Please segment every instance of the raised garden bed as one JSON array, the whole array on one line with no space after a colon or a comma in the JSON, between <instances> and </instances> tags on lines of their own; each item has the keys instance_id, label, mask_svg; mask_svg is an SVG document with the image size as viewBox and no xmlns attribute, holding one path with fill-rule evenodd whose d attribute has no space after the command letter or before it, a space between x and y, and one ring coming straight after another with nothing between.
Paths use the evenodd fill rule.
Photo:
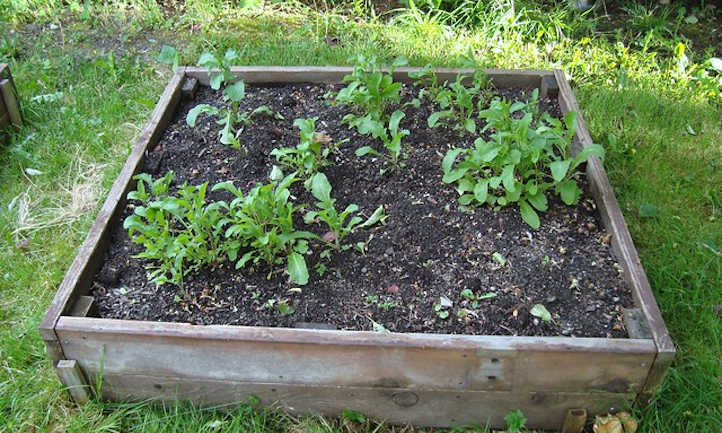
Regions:
<instances>
[{"instance_id":1,"label":"raised garden bed","mask_svg":"<svg viewBox=\"0 0 722 433\"><path fill-rule=\"evenodd\" d=\"M41 334L64 382L70 386L103 380L103 397L111 399L183 399L209 404L234 403L253 395L266 404L277 403L290 410L335 415L348 408L395 423L440 426L474 423L504 426L503 416L512 409L523 409L532 428L558 428L569 408L584 408L594 414L648 401L675 355L673 347L600 160L594 156L586 163L586 197L570 209L552 200L538 231L527 228L515 209L458 211L454 187L441 183L440 161L446 148L437 141L461 140L452 129L426 129L424 106L408 110L402 126L412 130L404 173L378 173L381 162L357 165L352 152L363 138L331 121L345 110L322 104L324 92L336 89L351 67L241 67L231 72L248 83L248 109L263 104L284 115L285 121L260 120L242 134L249 154L213 144L218 127L208 121L192 131L183 123L188 110L198 102L212 101L218 96L205 87L210 80L204 68L181 68L172 78L125 165L40 326ZM271 148L298 140L292 118L317 116L325 134L354 141L336 155L337 165L326 170L341 208L354 201L367 216L380 204L387 206L388 224L351 235L350 241L366 243L363 255L350 249L333 255L322 278L315 271L300 297L282 273L243 272L243 279L226 266L185 279L183 292L153 289L139 262L130 263L129 256L139 251L119 225L132 211L125 198L136 186L133 175L147 171L157 177L172 168L178 184L233 180L242 188L267 179ZM579 108L561 71L487 71L497 93L512 99L527 99L532 88L540 89L541 108L558 117ZM549 323L529 316L531 304L546 304L555 316ZM577 116L576 151L592 144L582 118ZM458 295L464 289L495 294L470 308L471 300ZM288 303L295 311L280 314L273 308L263 308L271 299ZM433 309L442 295L453 304L450 318ZM452 80L466 70L437 69L438 80ZM409 82L410 67L395 70L394 81ZM305 202L315 201L301 189L293 191ZM81 388L70 389L80 401L86 397ZM378 324L393 332L370 332ZM196 94L194 80L202 85ZM310 271L316 262L307 259Z\"/></svg>"}]
</instances>

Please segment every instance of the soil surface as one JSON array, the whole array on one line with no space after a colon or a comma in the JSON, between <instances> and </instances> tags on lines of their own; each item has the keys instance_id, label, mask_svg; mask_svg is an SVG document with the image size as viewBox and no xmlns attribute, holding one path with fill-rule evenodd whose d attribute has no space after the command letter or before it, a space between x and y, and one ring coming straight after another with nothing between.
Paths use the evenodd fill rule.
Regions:
<instances>
[{"instance_id":1,"label":"soil surface","mask_svg":"<svg viewBox=\"0 0 722 433\"><path fill-rule=\"evenodd\" d=\"M185 124L186 112L198 103L223 104L220 93L201 87L194 101L183 102L157 145L150 149L143 170L158 178L171 169L176 173L174 185L231 180L245 192L258 182L266 182L276 158L269 154L276 147L297 145L300 133L292 125L295 118L318 116L317 130L337 141L348 139L333 156L334 164L323 169L332 185L338 209L355 202L365 218L382 204L388 217L386 224L353 232L347 243L367 242L365 255L353 249L333 254L324 264L328 269L322 277L314 271L321 245L315 243L307 260L311 278L307 285L296 291L282 268L271 270L261 266L236 271L229 263L185 277L184 289L168 284L157 287L146 278L146 261L132 257L143 247L132 243L120 224L114 229L103 267L95 277L93 292L102 317L140 320L239 325L301 327L325 324L343 330L379 330L378 324L390 331L490 335L627 337L621 317L622 309L632 305L630 292L615 261L593 201L587 191L577 206L567 207L556 198L550 200L550 211L541 214L541 229L533 230L521 220L517 206L495 211L485 206L470 212L458 208L455 188L442 182L441 159L451 145L471 147L475 136L462 137L450 127L428 128L426 120L434 106L405 107L406 116L400 125L413 133L405 139L406 168L382 174L383 161L353 155L356 148L365 145L380 146L373 138L362 136L339 122L350 108L328 104L325 93L342 88L332 85L303 84L248 88L241 110L266 105L284 116L285 121L259 116L240 135L248 154L219 144L217 119L202 115L194 129ZM299 181L292 189L298 203L308 203L310 210L316 202ZM543 304L553 316L547 323L529 314L534 304ZM514 89L496 93L511 99L527 99L532 89ZM480 300L476 308L460 294L466 287L478 295L495 296ZM558 118L560 109L554 100L541 100L541 108ZM319 224L308 226L299 221L298 228L323 235L325 231ZM296 311L284 317L277 308L280 301ZM447 304L448 318L440 318L434 305ZM416 90L410 86L403 88L403 101L410 101ZM209 200L230 199L223 192L209 194ZM133 211L129 205L122 218Z\"/></svg>"}]
</instances>

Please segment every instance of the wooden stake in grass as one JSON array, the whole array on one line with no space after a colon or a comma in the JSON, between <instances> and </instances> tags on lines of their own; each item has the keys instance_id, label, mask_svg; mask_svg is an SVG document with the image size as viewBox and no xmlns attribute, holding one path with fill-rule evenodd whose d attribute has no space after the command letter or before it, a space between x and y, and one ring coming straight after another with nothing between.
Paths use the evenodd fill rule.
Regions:
<instances>
[{"instance_id":1,"label":"wooden stake in grass","mask_svg":"<svg viewBox=\"0 0 722 433\"><path fill-rule=\"evenodd\" d=\"M561 433L581 433L585 425L587 418L587 413L586 409L568 409L562 428Z\"/></svg>"}]
</instances>

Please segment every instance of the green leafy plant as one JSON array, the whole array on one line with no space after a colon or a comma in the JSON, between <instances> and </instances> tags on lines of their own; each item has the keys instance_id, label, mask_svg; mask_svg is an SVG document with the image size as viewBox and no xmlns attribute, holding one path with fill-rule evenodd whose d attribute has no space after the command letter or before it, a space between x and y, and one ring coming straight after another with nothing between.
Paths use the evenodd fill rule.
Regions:
<instances>
[{"instance_id":1,"label":"green leafy plant","mask_svg":"<svg viewBox=\"0 0 722 433\"><path fill-rule=\"evenodd\" d=\"M527 420L522 411L518 409L514 411L511 411L506 415L504 419L507 425L507 430L506 428L505 433L520 433L526 430L525 427Z\"/></svg>"},{"instance_id":2,"label":"green leafy plant","mask_svg":"<svg viewBox=\"0 0 722 433\"><path fill-rule=\"evenodd\" d=\"M219 90L224 83L227 84L232 82L234 77L231 71L232 64L240 58L240 56L237 51L230 49L225 52L223 57L219 58L214 54L210 52L204 52L199 58L198 65L207 68L209 75L209 84L212 89Z\"/></svg>"},{"instance_id":3,"label":"green leafy plant","mask_svg":"<svg viewBox=\"0 0 722 433\"><path fill-rule=\"evenodd\" d=\"M396 307L398 305L392 301L380 301L378 295L368 295L365 299L366 303L377 306L377 307L385 312L387 312Z\"/></svg>"},{"instance_id":4,"label":"green leafy plant","mask_svg":"<svg viewBox=\"0 0 722 433\"><path fill-rule=\"evenodd\" d=\"M163 45L159 54L158 55L157 60L162 63L169 65L174 73L176 72L179 66L179 53L173 46Z\"/></svg>"},{"instance_id":5,"label":"green leafy plant","mask_svg":"<svg viewBox=\"0 0 722 433\"><path fill-rule=\"evenodd\" d=\"M236 196L230 203L220 202L228 214L221 220L226 228L224 235L228 243L228 259L236 263L236 269L241 268L250 262L256 263L261 262L271 265L282 264L285 260L291 281L300 285L307 284L309 276L304 256L308 251L308 240L316 237L313 233L296 230L293 221L294 213L302 207L294 204L290 199L289 186L296 181L296 173L292 173L278 181L257 185L245 195L229 181L216 184L212 191L225 190ZM267 275L270 279L271 272Z\"/></svg>"},{"instance_id":6,"label":"green leafy plant","mask_svg":"<svg viewBox=\"0 0 722 433\"><path fill-rule=\"evenodd\" d=\"M427 119L428 126L432 128L439 126L443 120L449 120L455 129L461 132L466 131L470 133L476 133L476 125L474 113L487 104L491 95L489 86L483 71L477 69L472 78L471 88L463 84L470 77L463 75L458 75L455 82L449 84L445 83L433 96L433 100L438 103L441 110L433 113Z\"/></svg>"},{"instance_id":7,"label":"green leafy plant","mask_svg":"<svg viewBox=\"0 0 722 433\"><path fill-rule=\"evenodd\" d=\"M357 149L355 153L358 156L364 156L370 154L386 158L391 164L393 168L396 168L402 156L402 138L410 134L407 129L400 129L399 124L406 114L397 109L390 117L387 130L380 121L374 120L367 116L359 126L359 132L363 134L370 134L375 138L380 138L387 152L386 154L381 153L369 146L364 146Z\"/></svg>"},{"instance_id":8,"label":"green leafy plant","mask_svg":"<svg viewBox=\"0 0 722 433\"><path fill-rule=\"evenodd\" d=\"M578 174L576 169L592 155L603 157L603 148L598 145L587 146L574 157L570 156L570 145L576 129L576 113L571 111L564 117L564 124L546 114L538 115L538 91L534 90L530 102L509 102L498 98L492 101L490 108L479 113L488 122L484 129L493 131L489 141L478 138L473 149L455 148L448 151L442 161L443 183L455 183L460 205L481 205L487 203L498 208L517 202L523 219L530 227L539 228L540 222L537 211L547 211L548 205L546 193L551 189L568 205L576 203L581 195L576 179Z\"/></svg>"},{"instance_id":9,"label":"green leafy plant","mask_svg":"<svg viewBox=\"0 0 722 433\"><path fill-rule=\"evenodd\" d=\"M336 148L327 145L330 140L324 140L324 136L316 132L315 124L317 117L304 119L295 119L294 126L300 129L300 143L294 148L289 147L277 148L272 151L271 155L275 156L279 163L296 171L302 177L307 180L305 185L308 190L310 186L308 182L318 171L322 167L332 163L327 158Z\"/></svg>"},{"instance_id":10,"label":"green leafy plant","mask_svg":"<svg viewBox=\"0 0 722 433\"><path fill-rule=\"evenodd\" d=\"M342 212L338 212L335 207L335 199L331 199L331 192L332 188L326 176L322 173L317 173L311 180L311 190L312 194L318 201L316 205L318 210L310 211L305 215L304 220L305 224L310 224L317 220L324 222L328 226L329 232L329 236L324 240L333 248L337 250L348 249L351 245L343 245L342 242L356 227L369 227L384 219L383 207L381 205L364 223L362 218L358 216L350 216L358 211L358 206L355 204L348 205Z\"/></svg>"},{"instance_id":11,"label":"green leafy plant","mask_svg":"<svg viewBox=\"0 0 722 433\"><path fill-rule=\"evenodd\" d=\"M547 310L545 306L541 304L535 304L530 310L531 315L541 319L542 321L547 322L551 321L552 319L551 313Z\"/></svg>"},{"instance_id":12,"label":"green leafy plant","mask_svg":"<svg viewBox=\"0 0 722 433\"><path fill-rule=\"evenodd\" d=\"M472 290L467 288L468 289L463 289L460 293L460 295L471 302L471 307L475 309L478 308L480 300L493 298L497 296L497 294L493 292L488 292L484 294L480 295L476 295Z\"/></svg>"},{"instance_id":13,"label":"green leafy plant","mask_svg":"<svg viewBox=\"0 0 722 433\"><path fill-rule=\"evenodd\" d=\"M449 313L448 309L440 304L435 304L434 307L434 311L439 318L443 320L443 319L447 319L449 317Z\"/></svg>"},{"instance_id":14,"label":"green leafy plant","mask_svg":"<svg viewBox=\"0 0 722 433\"><path fill-rule=\"evenodd\" d=\"M186 121L189 126L194 127L200 113L219 117L217 124L224 126L219 133L221 143L236 149L242 148L237 136L242 132L242 128L237 130L237 125L244 125L250 122L250 116L239 114L239 106L241 101L245 96L245 83L241 80L234 82L230 68L233 62L239 58L238 52L229 49L221 60L212 53L206 52L199 57L199 65L207 68L210 79L210 86L215 90L220 89L221 85L225 85L223 91L223 99L229 103L230 108L218 107L207 104L198 104L187 113Z\"/></svg>"},{"instance_id":15,"label":"green leafy plant","mask_svg":"<svg viewBox=\"0 0 722 433\"><path fill-rule=\"evenodd\" d=\"M402 57L396 58L387 72L382 71L377 64L375 56L367 57L363 55L359 55L353 59L354 65L352 73L344 77L344 82L350 83L335 95L335 103L352 106L360 112L361 116L352 113L345 116L342 121L353 127L357 127L357 120L361 117L369 116L373 121L385 121L386 106L390 103L399 103L400 97L401 83L393 81L393 72L395 68L406 64L407 60Z\"/></svg>"},{"instance_id":16,"label":"green leafy plant","mask_svg":"<svg viewBox=\"0 0 722 433\"><path fill-rule=\"evenodd\" d=\"M431 65L429 64L420 69L415 71L410 71L408 74L409 78L413 79L414 85L419 88L417 96L419 101L417 105L420 105L420 101L426 99L433 101L437 98L439 93L443 90L443 86L439 82L435 72Z\"/></svg>"},{"instance_id":17,"label":"green leafy plant","mask_svg":"<svg viewBox=\"0 0 722 433\"><path fill-rule=\"evenodd\" d=\"M140 205L134 208L134 213L126 218L123 225L133 242L144 246L144 251L134 257L149 259L153 262L146 266L150 271L149 279L159 285L169 282L182 286L183 277L205 265L215 265L222 261L225 251L220 239L223 223L219 204L206 205L205 200L208 183L195 186L183 185L178 190L177 195L169 195L169 189L174 177L173 172L168 172L165 176L153 181L149 174L141 174L134 177L138 181L137 189L128 194L128 199L140 201Z\"/></svg>"}]
</instances>

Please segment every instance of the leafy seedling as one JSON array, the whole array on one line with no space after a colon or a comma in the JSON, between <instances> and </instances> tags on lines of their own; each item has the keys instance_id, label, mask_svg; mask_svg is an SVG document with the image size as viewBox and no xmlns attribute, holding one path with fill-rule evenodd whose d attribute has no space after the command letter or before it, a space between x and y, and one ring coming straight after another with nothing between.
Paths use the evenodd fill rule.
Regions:
<instances>
[{"instance_id":1,"label":"leafy seedling","mask_svg":"<svg viewBox=\"0 0 722 433\"><path fill-rule=\"evenodd\" d=\"M361 217L351 215L358 211L358 206L354 204L348 205L342 212L338 212L335 207L335 199L331 199L331 194L332 188L326 176L322 173L317 173L311 180L311 190L312 194L318 201L316 204L317 210L309 211L304 217L304 223L310 224L317 220L324 222L328 227L330 235L328 239L324 239L328 245L337 250L344 250L350 248L350 245L345 245L341 242L353 231L356 226L363 227L368 227L384 219L383 207L379 207L364 223Z\"/></svg>"},{"instance_id":2,"label":"leafy seedling","mask_svg":"<svg viewBox=\"0 0 722 433\"><path fill-rule=\"evenodd\" d=\"M497 252L495 252L492 254L492 258L502 267L506 265L507 261L505 257L501 254Z\"/></svg>"},{"instance_id":3,"label":"leafy seedling","mask_svg":"<svg viewBox=\"0 0 722 433\"><path fill-rule=\"evenodd\" d=\"M179 53L173 46L163 45L160 52L157 57L157 60L161 63L169 65L174 73L176 72L179 66Z\"/></svg>"},{"instance_id":4,"label":"leafy seedling","mask_svg":"<svg viewBox=\"0 0 722 433\"><path fill-rule=\"evenodd\" d=\"M530 310L531 315L540 319L545 322L548 322L552 320L551 313L547 310L545 306L541 304L535 304Z\"/></svg>"},{"instance_id":5,"label":"leafy seedling","mask_svg":"<svg viewBox=\"0 0 722 433\"><path fill-rule=\"evenodd\" d=\"M537 211L542 212L548 210L547 192L553 190L568 206L577 203L582 192L577 183L577 168L591 156L604 157L602 146L588 145L575 156L570 155L570 145L576 130L576 112L568 111L563 123L545 113L540 116L538 112L538 90L534 90L530 102L510 102L497 98L480 115L487 123L483 131L492 130L489 142L479 137L475 142L473 149L455 148L448 151L442 161L443 182L449 184L454 183L459 196L459 203L463 206L488 204L497 209L517 202L522 219L533 228L539 228L540 221Z\"/></svg>"},{"instance_id":6,"label":"leafy seedling","mask_svg":"<svg viewBox=\"0 0 722 433\"><path fill-rule=\"evenodd\" d=\"M379 121L366 117L360 118L359 131L362 134L370 134L375 138L381 139L386 152L385 154L379 152L370 146L364 146L357 149L355 153L358 156L373 155L385 158L389 161L395 170L402 156L402 139L411 133L406 129L400 129L399 124L406 114L401 111L396 109L391 116L388 123L388 129Z\"/></svg>"},{"instance_id":7,"label":"leafy seedling","mask_svg":"<svg viewBox=\"0 0 722 433\"><path fill-rule=\"evenodd\" d=\"M444 307L440 304L435 304L434 306L434 310L437 316L441 319L445 319L449 317L449 311Z\"/></svg>"},{"instance_id":8,"label":"leafy seedling","mask_svg":"<svg viewBox=\"0 0 722 433\"><path fill-rule=\"evenodd\" d=\"M504 419L506 423L507 427L504 433L520 433L525 430L525 427L527 420L522 411L517 409L517 410L509 412Z\"/></svg>"},{"instance_id":9,"label":"leafy seedling","mask_svg":"<svg viewBox=\"0 0 722 433\"><path fill-rule=\"evenodd\" d=\"M493 292L488 292L484 294L480 295L476 295L472 290L467 288L468 289L463 289L460 293L460 295L471 302L471 307L475 309L478 308L480 299L481 300L494 298L498 295Z\"/></svg>"},{"instance_id":10,"label":"leafy seedling","mask_svg":"<svg viewBox=\"0 0 722 433\"><path fill-rule=\"evenodd\" d=\"M157 284L171 283L182 286L183 277L207 265L218 265L222 260L226 248L222 242L223 216L220 203L206 204L207 183L196 186L182 185L175 194L171 194L170 187L174 179L174 172L169 172L161 178L154 180L147 174L140 174L133 177L137 182L136 190L128 193L128 199L140 202L134 208L133 214L127 217L123 224L133 242L143 245L144 250L134 257L148 259L149 279Z\"/></svg>"},{"instance_id":11,"label":"leafy seedling","mask_svg":"<svg viewBox=\"0 0 722 433\"><path fill-rule=\"evenodd\" d=\"M297 230L294 226L293 219L294 213L303 207L291 202L289 186L297 180L296 173L291 173L279 181L272 181L267 184L258 184L245 195L229 181L216 184L212 191L224 190L236 197L230 203L220 202L227 214L223 221L227 226L224 237L227 239L229 260L236 263L236 269L243 268L249 262L256 263L263 262L270 265L286 262L288 273L292 282L305 286L309 277L304 255L308 252L308 240L318 238L314 233ZM268 278L272 275L269 271Z\"/></svg>"},{"instance_id":12,"label":"leafy seedling","mask_svg":"<svg viewBox=\"0 0 722 433\"><path fill-rule=\"evenodd\" d=\"M344 82L349 83L346 87L338 92L335 96L334 103L350 106L361 112L360 116L356 114L348 114L343 118L343 122L355 127L354 121L358 117L365 117L378 122L385 122L387 104L400 102L401 83L393 81L393 72L395 68L407 64L406 58L400 57L395 59L388 72L382 71L377 64L375 56L367 57L363 55L359 55L352 59L354 66L352 73L344 77Z\"/></svg>"},{"instance_id":13,"label":"leafy seedling","mask_svg":"<svg viewBox=\"0 0 722 433\"><path fill-rule=\"evenodd\" d=\"M284 301L282 301L277 304L277 309L282 316L288 316L294 313L295 309L290 305Z\"/></svg>"},{"instance_id":14,"label":"leafy seedling","mask_svg":"<svg viewBox=\"0 0 722 433\"><path fill-rule=\"evenodd\" d=\"M320 168L332 164L328 158L331 153L335 151L336 147L330 147L321 140L321 135L316 132L315 124L317 117L312 118L294 120L294 126L300 129L300 142L295 148L285 147L273 149L271 155L276 157L279 163L284 166L296 171L302 178L306 180L305 185L306 189L310 189L310 179L317 173Z\"/></svg>"}]
</instances>

